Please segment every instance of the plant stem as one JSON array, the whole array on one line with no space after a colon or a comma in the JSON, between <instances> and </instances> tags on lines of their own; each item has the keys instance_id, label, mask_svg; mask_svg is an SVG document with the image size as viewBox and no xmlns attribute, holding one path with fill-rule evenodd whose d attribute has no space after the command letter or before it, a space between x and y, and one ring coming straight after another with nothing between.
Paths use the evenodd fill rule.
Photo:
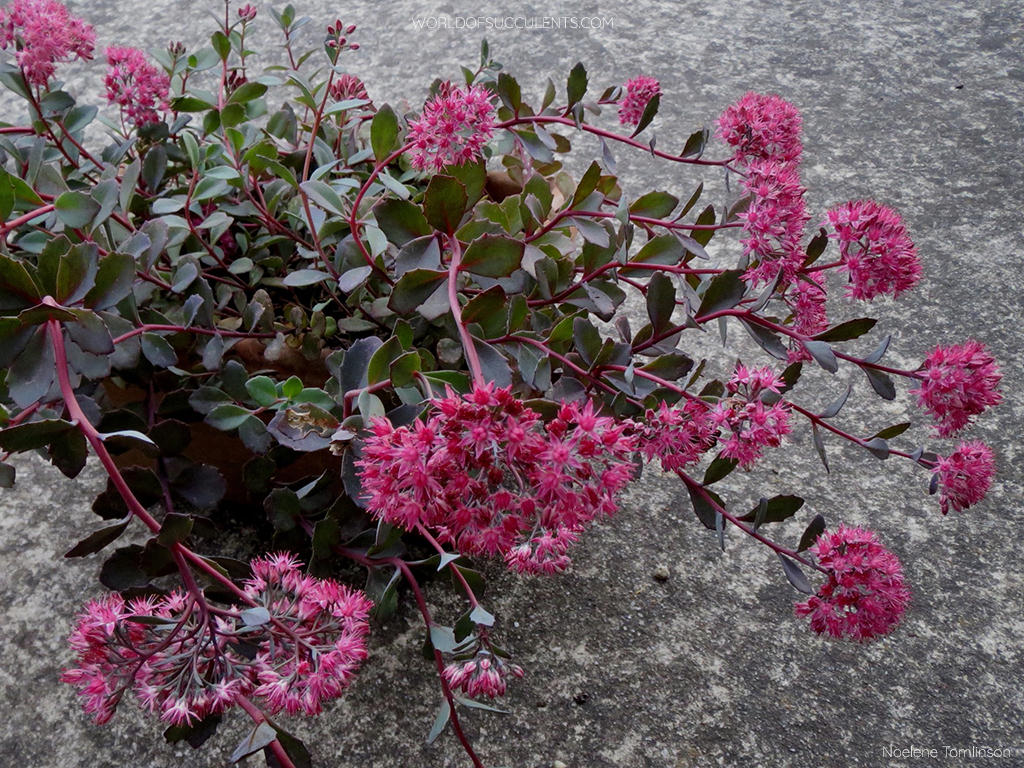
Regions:
<instances>
[{"instance_id":1,"label":"plant stem","mask_svg":"<svg viewBox=\"0 0 1024 768\"><path fill-rule=\"evenodd\" d=\"M257 725L264 723L270 724L268 719L265 714L244 695L238 694L235 699L235 701ZM283 768L296 768L295 764L288 755L286 751L276 737L268 746Z\"/></svg>"},{"instance_id":2,"label":"plant stem","mask_svg":"<svg viewBox=\"0 0 1024 768\"><path fill-rule=\"evenodd\" d=\"M629 137L590 125L582 122L577 124L575 120L566 117L538 115L534 116L518 117L498 124L495 128L510 128L516 125L534 123L560 124L579 129L606 139L614 140L645 152L649 152L656 157L676 162L693 165L730 167L728 161L703 160L698 158L682 157L654 149L648 145Z\"/></svg>"},{"instance_id":3,"label":"plant stem","mask_svg":"<svg viewBox=\"0 0 1024 768\"><path fill-rule=\"evenodd\" d=\"M386 158L377 162L367 178L362 184L353 201L349 217L350 232L366 263L390 283L395 283L384 269L378 266L372 256L366 248L359 234L360 223L358 219L358 211L361 203L373 182L385 167L402 155L411 147L411 143L407 143L393 152Z\"/></svg>"},{"instance_id":4,"label":"plant stem","mask_svg":"<svg viewBox=\"0 0 1024 768\"><path fill-rule=\"evenodd\" d=\"M459 582L469 601L472 608L479 606L479 602L474 592L465 577L458 568L453 560L447 564L447 568L456 578ZM443 555L447 554L442 546L430 533L423 525L418 525L417 529L422 536L435 548L439 555Z\"/></svg>"},{"instance_id":5,"label":"plant stem","mask_svg":"<svg viewBox=\"0 0 1024 768\"><path fill-rule=\"evenodd\" d=\"M472 761L474 768L485 768L462 729L456 709L456 702L449 686L443 675L444 667L443 657L440 651L434 648L434 656L442 691L450 710L450 719L453 729L463 748ZM430 612L418 583L407 563L402 559L396 557L386 560L400 570L412 590L422 617L428 630L433 624Z\"/></svg>"},{"instance_id":6,"label":"plant stem","mask_svg":"<svg viewBox=\"0 0 1024 768\"><path fill-rule=\"evenodd\" d=\"M751 527L731 514L723 507L714 500L701 483L692 478L681 470L677 470L677 474L687 487L697 493L717 512L725 519L745 533L774 551L797 561L806 566L817 570L827 575L829 571L804 557L800 553L777 544L759 533Z\"/></svg>"},{"instance_id":7,"label":"plant stem","mask_svg":"<svg viewBox=\"0 0 1024 768\"><path fill-rule=\"evenodd\" d=\"M453 235L448 238L451 250L451 258L448 270L448 295L451 312L460 336L467 361L475 383L479 385L486 384L478 354L472 337L462 320L457 288L458 274L461 267L461 249L457 238Z\"/></svg>"},{"instance_id":8,"label":"plant stem","mask_svg":"<svg viewBox=\"0 0 1024 768\"><path fill-rule=\"evenodd\" d=\"M55 205L49 204L38 208L23 215L7 222L0 226L0 237L4 236L10 231L41 216L49 213L55 210Z\"/></svg>"}]
</instances>

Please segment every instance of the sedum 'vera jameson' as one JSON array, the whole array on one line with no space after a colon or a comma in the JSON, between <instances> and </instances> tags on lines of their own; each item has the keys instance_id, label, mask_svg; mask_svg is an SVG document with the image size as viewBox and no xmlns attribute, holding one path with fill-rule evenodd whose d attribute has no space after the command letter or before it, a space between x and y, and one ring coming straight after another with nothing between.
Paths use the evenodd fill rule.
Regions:
<instances>
[{"instance_id":1,"label":"sedum 'vera jameson'","mask_svg":"<svg viewBox=\"0 0 1024 768\"><path fill-rule=\"evenodd\" d=\"M582 64L534 105L483 46L480 64L459 82L435 82L421 108L401 115L344 68L356 28L338 21L322 28L321 47L306 52L293 8L269 12L285 40L281 65L248 50L247 32L263 20L253 6L229 9L207 46L190 52L177 42L156 55L112 45L99 57L93 29L55 0L15 0L0 10L0 79L27 107L22 120L0 126L0 457L0 485L15 482L9 454L38 449L71 478L95 455L110 480L92 508L105 523L67 553L78 558L113 546L127 530L148 532L145 544L120 545L107 555L99 579L111 592L88 603L70 639L74 659L63 675L98 722L108 721L127 693L168 724L166 738L200 744L228 711L240 710L254 722L234 759L262 751L273 766L309 765L306 748L270 718L278 712L317 714L350 683L367 654L374 623L394 611L403 584L419 608L444 700L431 739L449 723L474 765L483 765L460 725L460 712L500 695L523 671L503 646L496 619L482 603L478 559L495 558L520 573L556 574L570 567L573 548L590 525L614 513L643 460L681 478L699 521L719 534L732 525L778 553L790 584L808 596L795 607L817 633L865 641L893 631L910 603L901 565L872 532L810 515L795 549L779 543L778 524L800 512L804 500L790 494L726 501L711 486L786 446L797 423L806 421L826 469L825 437L841 439L926 472L943 514L980 503L995 474L993 453L982 441L965 440L938 453L895 443L909 422L864 437L842 426L843 396L822 412L809 407L803 367L858 367L877 396L892 400L904 380L942 439L956 437L1000 399L998 367L982 343L972 340L938 346L916 370L883 364L889 336L864 355L849 344L873 330L876 319L829 320L836 303L900 297L922 278L920 259L898 213L872 200L849 201L816 215L805 208L800 112L779 96L747 93L719 117L717 149L702 129L668 152L641 138L672 89L643 74L595 95ZM614 172L614 152L647 152L661 162L733 178L740 195L724 210L700 203L702 184L685 201L666 191L627 189ZM732 363L720 381L689 356L695 332L711 324L744 328L764 352L755 364ZM105 58L107 108L78 103L59 81L62 63ZM443 571L467 603L462 616L433 617L420 585ZM583 139L603 152L577 179L562 164ZM229 552L215 550L232 519L257 532ZM732 234L740 238L740 262L713 246ZM628 296L641 298L646 318L623 312Z\"/></svg>"}]
</instances>

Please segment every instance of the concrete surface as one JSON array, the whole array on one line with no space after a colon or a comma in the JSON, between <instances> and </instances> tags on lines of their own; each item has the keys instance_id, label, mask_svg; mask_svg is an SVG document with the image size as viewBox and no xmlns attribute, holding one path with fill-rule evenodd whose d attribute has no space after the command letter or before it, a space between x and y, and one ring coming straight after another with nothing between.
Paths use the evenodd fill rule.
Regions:
<instances>
[{"instance_id":1,"label":"concrete surface","mask_svg":"<svg viewBox=\"0 0 1024 768\"><path fill-rule=\"evenodd\" d=\"M503 2L486 4L350 1L345 7L309 0L298 9L325 24L338 15L360 26L350 69L366 79L373 99L419 103L434 76L458 77L458 63L475 64L481 31L413 31L414 15L602 16L613 23L603 30L487 31L493 52L536 98L549 74L560 84L577 59L586 63L595 90L642 72L660 78L666 93L656 126L660 148L673 147L749 89L778 92L802 109L805 128L804 181L815 218L830 204L869 195L900 208L924 261L925 281L902 301L877 307L884 332L896 333L891 360L911 368L935 345L974 336L988 343L1003 366L1005 402L970 434L995 446L1001 472L985 504L943 519L923 473L830 443L833 473L823 477L803 428L793 436L797 446L725 486L726 498L738 505L773 493L802 492L808 500L801 522L815 514L873 527L904 562L915 600L902 628L885 641L864 647L821 640L790 614L794 594L770 552L731 534L725 555L695 520L678 482L651 473L633 490L621 515L584 538L572 573L553 579L516 579L497 572L490 606L527 677L509 691L507 716L470 713L464 719L488 767L546 768L560 761L571 768L689 768L693 766L778 766L783 767L1024 765L1024 757L985 757L980 748L1024 747L1021 515L1021 287L1024 97L1021 9L1017 0L794 2ZM99 482L94 468L73 484L37 461L20 460L18 488L0 494L0 605L1 755L5 763L58 767L223 765L245 727L238 716L201 752L162 744L160 726L127 704L108 727L92 726L57 675L69 658L63 639L81 602L98 593L98 560L61 562L61 553L96 523L88 508ZM372 655L348 695L320 718L295 723L321 765L342 768L435 768L469 765L450 733L430 748L423 743L439 699L431 667L420 659L418 617L407 608L373 634ZM159 47L171 38L195 44L211 2L80 0L73 8L95 24L100 42ZM844 412L844 422L854 428L898 422L909 398L882 405L858 373L854 378L857 407ZM634 188L688 192L695 176L618 153ZM458 607L436 588L430 593L440 618L453 618ZM96 90L103 70L96 66L71 80ZM889 756L911 746L937 750L938 758ZM794 543L802 528L795 522L780 533ZM665 584L651 578L660 564L672 572ZM930 439L919 427L901 445ZM828 384L839 392L848 370ZM731 351L753 356L743 341Z\"/></svg>"}]
</instances>

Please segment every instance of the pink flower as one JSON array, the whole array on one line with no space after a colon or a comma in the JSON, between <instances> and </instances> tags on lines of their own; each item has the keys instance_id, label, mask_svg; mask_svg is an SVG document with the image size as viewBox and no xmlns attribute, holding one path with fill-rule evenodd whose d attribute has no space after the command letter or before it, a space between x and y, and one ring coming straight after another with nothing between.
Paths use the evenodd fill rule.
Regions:
<instances>
[{"instance_id":1,"label":"pink flower","mask_svg":"<svg viewBox=\"0 0 1024 768\"><path fill-rule=\"evenodd\" d=\"M0 10L0 49L13 45L17 48L16 59L29 83L45 87L53 75L56 63L69 61L73 58L87 60L92 58L95 40L95 35L92 27L79 18L71 16L66 7L55 0L15 0Z\"/></svg>"},{"instance_id":2,"label":"pink flower","mask_svg":"<svg viewBox=\"0 0 1024 768\"><path fill-rule=\"evenodd\" d=\"M408 139L414 144L411 163L415 169L440 171L447 165L461 165L475 160L481 153L483 147L493 134L495 122L489 92L481 86L472 86L464 89L444 82L436 95L427 102L420 117L410 124Z\"/></svg>"},{"instance_id":3,"label":"pink flower","mask_svg":"<svg viewBox=\"0 0 1024 768\"><path fill-rule=\"evenodd\" d=\"M127 604L116 594L88 604L69 640L71 647L77 654L78 666L65 671L61 679L76 686L84 700L83 706L100 724L109 720L125 691L133 687L137 697L144 707L172 724L190 723L209 714L223 711L231 703L208 696L207 688L245 668L245 658L236 655L226 633L218 633L198 621L198 611L192 600L180 592L165 597L136 599ZM250 674L240 676L240 691L251 690ZM159 620L157 624L140 622L134 619Z\"/></svg>"},{"instance_id":4,"label":"pink flower","mask_svg":"<svg viewBox=\"0 0 1024 768\"><path fill-rule=\"evenodd\" d=\"M937 421L936 431L940 436L947 437L957 433L968 425L972 417L1001 402L1002 396L997 390L1001 375L994 359L980 342L969 338L963 345L939 346L924 360L920 387L909 391L917 396L919 404L928 410Z\"/></svg>"},{"instance_id":5,"label":"pink flower","mask_svg":"<svg viewBox=\"0 0 1024 768\"><path fill-rule=\"evenodd\" d=\"M682 406L671 407L662 402L657 410L648 409L641 436L640 450L648 461L658 458L665 472L677 471L697 462L715 444L718 430L711 417L711 407L700 400L686 400Z\"/></svg>"},{"instance_id":6,"label":"pink flower","mask_svg":"<svg viewBox=\"0 0 1024 768\"><path fill-rule=\"evenodd\" d=\"M791 431L788 408L782 401L767 406L760 396L766 392L778 393L785 383L768 367L751 369L739 364L735 373L726 386L728 395L712 410L711 419L715 426L723 428L727 437L720 439L722 457L735 459L741 468L749 468L760 458L765 447L779 447L783 437Z\"/></svg>"},{"instance_id":7,"label":"pink flower","mask_svg":"<svg viewBox=\"0 0 1024 768\"><path fill-rule=\"evenodd\" d=\"M841 524L836 532L821 534L812 549L822 566L829 571L828 581L808 600L795 606L796 616L810 616L811 627L816 633L863 641L869 640L892 631L901 619L910 601L910 594L904 583L902 567L898 558L877 542L874 532Z\"/></svg>"},{"instance_id":8,"label":"pink flower","mask_svg":"<svg viewBox=\"0 0 1024 768\"><path fill-rule=\"evenodd\" d=\"M619 104L619 120L621 125L637 126L648 103L654 96L661 94L659 82L654 78L641 75L627 81L624 86L626 93Z\"/></svg>"},{"instance_id":9,"label":"pink flower","mask_svg":"<svg viewBox=\"0 0 1024 768\"><path fill-rule=\"evenodd\" d=\"M921 266L913 243L908 236L902 220L896 212L871 200L859 200L845 203L828 211L827 216L835 230L834 237L838 240L844 269L848 272L850 283L846 294L857 299L870 300L883 293L897 297L917 283L921 275Z\"/></svg>"},{"instance_id":10,"label":"pink flower","mask_svg":"<svg viewBox=\"0 0 1024 768\"><path fill-rule=\"evenodd\" d=\"M507 663L499 657L487 651L480 651L473 659L463 662L454 662L446 666L442 673L445 680L452 688L460 690L470 698L485 696L492 699L504 695L507 689L506 677L510 674L520 678L524 676L524 670L516 664Z\"/></svg>"},{"instance_id":11,"label":"pink flower","mask_svg":"<svg viewBox=\"0 0 1024 768\"><path fill-rule=\"evenodd\" d=\"M239 19L245 22L252 22L256 17L258 12L256 7L250 4L247 4L237 9L237 14Z\"/></svg>"},{"instance_id":12,"label":"pink flower","mask_svg":"<svg viewBox=\"0 0 1024 768\"><path fill-rule=\"evenodd\" d=\"M262 625L263 633L249 639L259 647L253 665L258 684L252 695L264 697L266 710L272 714L283 710L290 714L320 714L324 701L341 695L367 654L365 638L369 631L368 616L372 604L363 593L349 588L329 579L319 579L303 574L300 563L291 555L279 554L253 560L252 565L253 578L246 584L246 591L255 602L268 610L270 621Z\"/></svg>"},{"instance_id":13,"label":"pink flower","mask_svg":"<svg viewBox=\"0 0 1024 768\"><path fill-rule=\"evenodd\" d=\"M752 198L749 208L738 215L743 223L744 236L741 241L746 255L757 262L744 273L743 279L754 284L769 283L781 273L780 282L787 283L793 281L805 258L801 243L805 225L809 218L804 203L805 188L801 184L795 166L785 165L773 160L754 159L749 164L743 184Z\"/></svg>"},{"instance_id":14,"label":"pink flower","mask_svg":"<svg viewBox=\"0 0 1024 768\"><path fill-rule=\"evenodd\" d=\"M823 332L828 328L828 320L826 314L826 292L823 286L809 279L797 279L785 298L792 311L792 327L793 331L804 336L813 336ZM799 341L794 340L788 355L789 362L813 359Z\"/></svg>"},{"instance_id":15,"label":"pink flower","mask_svg":"<svg viewBox=\"0 0 1024 768\"><path fill-rule=\"evenodd\" d=\"M565 552L589 523L615 511L617 496L633 475L631 456L637 445L632 423L597 415L592 404L564 403L548 423L506 389L478 385L465 397L453 393L432 402L425 419L398 429L382 418L374 421L357 465L368 508L374 516L406 529L427 528L468 555L501 555L515 570L535 572L562 570L570 563Z\"/></svg>"},{"instance_id":16,"label":"pink flower","mask_svg":"<svg viewBox=\"0 0 1024 768\"><path fill-rule=\"evenodd\" d=\"M108 103L119 105L123 117L137 127L162 120L157 110L168 110L169 79L166 74L148 62L144 53L138 49L121 47L107 47L106 52L108 68L105 80Z\"/></svg>"},{"instance_id":17,"label":"pink flower","mask_svg":"<svg viewBox=\"0 0 1024 768\"><path fill-rule=\"evenodd\" d=\"M334 82L331 87L331 97L337 101L356 100L370 100L364 84L361 79L354 75L345 73L340 75ZM372 104L368 104L361 108L370 111L374 110Z\"/></svg>"},{"instance_id":18,"label":"pink flower","mask_svg":"<svg viewBox=\"0 0 1024 768\"><path fill-rule=\"evenodd\" d=\"M240 610L237 617L218 615L211 622L190 594L175 592L159 598L140 598L127 603L117 594L88 604L69 640L78 665L65 671L60 679L77 687L85 708L100 723L108 722L126 690L133 689L142 707L173 724L187 724L230 708L240 695L265 697L267 711L319 713L322 701L340 695L366 653L367 616L372 603L362 594L331 581L305 576L298 561L285 554L252 561L253 576L245 590L266 613L260 616ZM255 653L242 653L241 648L255 648Z\"/></svg>"},{"instance_id":19,"label":"pink flower","mask_svg":"<svg viewBox=\"0 0 1024 768\"><path fill-rule=\"evenodd\" d=\"M960 443L954 452L948 457L940 457L935 465L940 491L940 503L942 514L947 514L950 507L957 511L961 511L981 501L989 490L995 471L995 464L992 450L982 441L966 441Z\"/></svg>"},{"instance_id":20,"label":"pink flower","mask_svg":"<svg viewBox=\"0 0 1024 768\"><path fill-rule=\"evenodd\" d=\"M743 163L749 163L755 159L771 160L783 165L794 166L799 162L802 151L800 135L801 129L801 118L797 109L780 97L772 94L766 95L748 92L735 104L727 108L718 120L718 135L735 149L735 159Z\"/></svg>"}]
</instances>

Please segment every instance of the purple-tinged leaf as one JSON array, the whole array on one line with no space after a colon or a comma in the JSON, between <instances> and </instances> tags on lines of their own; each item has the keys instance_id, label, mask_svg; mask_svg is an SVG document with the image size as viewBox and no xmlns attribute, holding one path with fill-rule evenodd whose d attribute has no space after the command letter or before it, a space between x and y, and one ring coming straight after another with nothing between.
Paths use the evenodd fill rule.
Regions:
<instances>
[{"instance_id":1,"label":"purple-tinged leaf","mask_svg":"<svg viewBox=\"0 0 1024 768\"><path fill-rule=\"evenodd\" d=\"M863 359L864 362L871 363L877 363L884 355L887 350L892 338L892 335L887 335L879 344L874 351Z\"/></svg>"},{"instance_id":2,"label":"purple-tinged leaf","mask_svg":"<svg viewBox=\"0 0 1024 768\"><path fill-rule=\"evenodd\" d=\"M814 594L813 588L805 575L798 565L790 559L779 553L777 553L781 561L788 580L795 589L806 594Z\"/></svg>"},{"instance_id":3,"label":"purple-tinged leaf","mask_svg":"<svg viewBox=\"0 0 1024 768\"><path fill-rule=\"evenodd\" d=\"M277 734L274 728L265 721L255 726L241 741L236 747L229 759L231 763L236 763L243 759L260 751L267 747L276 740Z\"/></svg>"},{"instance_id":4,"label":"purple-tinged leaf","mask_svg":"<svg viewBox=\"0 0 1024 768\"><path fill-rule=\"evenodd\" d=\"M737 467L738 463L736 459L725 457L719 455L711 462L706 471L703 479L702 484L706 486L714 483L722 479L732 472Z\"/></svg>"},{"instance_id":5,"label":"purple-tinged leaf","mask_svg":"<svg viewBox=\"0 0 1024 768\"><path fill-rule=\"evenodd\" d=\"M814 446L827 473L830 473L830 468L827 459L823 440L820 429L818 428L817 424L812 424L812 438Z\"/></svg>"},{"instance_id":6,"label":"purple-tinged leaf","mask_svg":"<svg viewBox=\"0 0 1024 768\"><path fill-rule=\"evenodd\" d=\"M132 515L129 515L117 523L97 530L79 542L64 554L64 558L74 558L86 556L99 551L122 535L132 521Z\"/></svg>"},{"instance_id":7,"label":"purple-tinged leaf","mask_svg":"<svg viewBox=\"0 0 1024 768\"><path fill-rule=\"evenodd\" d=\"M189 515L171 512L167 514L162 523L161 528L157 536L158 543L169 548L178 543L185 541L192 532L193 524L193 518Z\"/></svg>"},{"instance_id":8,"label":"purple-tinged leaf","mask_svg":"<svg viewBox=\"0 0 1024 768\"><path fill-rule=\"evenodd\" d=\"M825 520L821 514L817 514L812 520L803 533L797 548L797 552L802 552L813 546L817 539L826 529Z\"/></svg>"},{"instance_id":9,"label":"purple-tinged leaf","mask_svg":"<svg viewBox=\"0 0 1024 768\"><path fill-rule=\"evenodd\" d=\"M716 518L721 513L697 490L688 486L688 490L693 508L696 515L703 525L710 530L717 530ZM724 508L724 502L715 492L705 488L705 493L718 505Z\"/></svg>"},{"instance_id":10,"label":"purple-tinged leaf","mask_svg":"<svg viewBox=\"0 0 1024 768\"><path fill-rule=\"evenodd\" d=\"M588 78L586 70L581 62L577 62L573 67L567 79L567 99L566 114L582 99L586 92L588 83Z\"/></svg>"},{"instance_id":11,"label":"purple-tinged leaf","mask_svg":"<svg viewBox=\"0 0 1024 768\"><path fill-rule=\"evenodd\" d=\"M443 731L450 719L451 713L451 707L447 700L443 700L439 708L435 720L427 736L426 741L427 744L432 744Z\"/></svg>"},{"instance_id":12,"label":"purple-tinged leaf","mask_svg":"<svg viewBox=\"0 0 1024 768\"><path fill-rule=\"evenodd\" d=\"M873 437L885 439L887 440L900 435L904 432L911 426L911 422L905 422L896 424L878 431Z\"/></svg>"},{"instance_id":13,"label":"purple-tinged leaf","mask_svg":"<svg viewBox=\"0 0 1024 768\"><path fill-rule=\"evenodd\" d=\"M703 129L693 132L686 141L679 157L684 158L699 158L703 153L705 147L710 137L710 131L707 127ZM687 207L692 207L692 203Z\"/></svg>"},{"instance_id":14,"label":"purple-tinged leaf","mask_svg":"<svg viewBox=\"0 0 1024 768\"><path fill-rule=\"evenodd\" d=\"M889 400L894 400L896 395L895 387L893 382L889 376L883 372L866 366L861 367L875 392L884 399Z\"/></svg>"},{"instance_id":15,"label":"purple-tinged leaf","mask_svg":"<svg viewBox=\"0 0 1024 768\"><path fill-rule=\"evenodd\" d=\"M878 321L873 318L858 318L837 325L813 337L819 341L833 342L844 341L855 339L870 331Z\"/></svg>"},{"instance_id":16,"label":"purple-tinged leaf","mask_svg":"<svg viewBox=\"0 0 1024 768\"><path fill-rule=\"evenodd\" d=\"M808 266L816 261L824 252L827 246L829 238L826 230L822 227L817 234L810 241L806 250L806 258L803 263L804 267Z\"/></svg>"},{"instance_id":17,"label":"purple-tinged leaf","mask_svg":"<svg viewBox=\"0 0 1024 768\"><path fill-rule=\"evenodd\" d=\"M660 94L656 94L646 104L640 119L636 127L630 137L635 137L640 133L652 122L658 111L660 104ZM652 136L652 142L654 141Z\"/></svg>"},{"instance_id":18,"label":"purple-tinged leaf","mask_svg":"<svg viewBox=\"0 0 1024 768\"><path fill-rule=\"evenodd\" d=\"M696 314L698 318L716 312L730 309L738 304L745 295L747 287L741 278L742 270L726 270L714 278L705 290L700 306Z\"/></svg>"},{"instance_id":19,"label":"purple-tinged leaf","mask_svg":"<svg viewBox=\"0 0 1024 768\"><path fill-rule=\"evenodd\" d=\"M754 340L769 354L778 359L784 360L788 360L788 352L785 346L776 334L761 326L755 323L749 322L741 318L742 323Z\"/></svg>"},{"instance_id":20,"label":"purple-tinged leaf","mask_svg":"<svg viewBox=\"0 0 1024 768\"><path fill-rule=\"evenodd\" d=\"M223 717L219 714L212 714L192 725L173 725L164 730L164 738L169 743L176 743L183 740L187 742L193 749L197 749L211 737L213 736Z\"/></svg>"},{"instance_id":21,"label":"purple-tinged leaf","mask_svg":"<svg viewBox=\"0 0 1024 768\"><path fill-rule=\"evenodd\" d=\"M765 523L781 522L794 515L803 505L805 500L800 497L791 495L776 495L769 499L762 499L758 506L738 519L748 522L753 521L756 528Z\"/></svg>"},{"instance_id":22,"label":"purple-tinged leaf","mask_svg":"<svg viewBox=\"0 0 1024 768\"><path fill-rule=\"evenodd\" d=\"M863 446L878 458L883 460L889 458L890 452L887 441L879 437L875 437L863 443Z\"/></svg>"},{"instance_id":23,"label":"purple-tinged leaf","mask_svg":"<svg viewBox=\"0 0 1024 768\"><path fill-rule=\"evenodd\" d=\"M833 351L828 343L821 341L805 341L803 344L805 348L822 368L831 373L838 372L838 361Z\"/></svg>"},{"instance_id":24,"label":"purple-tinged leaf","mask_svg":"<svg viewBox=\"0 0 1024 768\"><path fill-rule=\"evenodd\" d=\"M848 385L844 393L835 400L823 410L819 414L820 418L826 419L831 418L839 414L847 401L852 391L852 385Z\"/></svg>"}]
</instances>

